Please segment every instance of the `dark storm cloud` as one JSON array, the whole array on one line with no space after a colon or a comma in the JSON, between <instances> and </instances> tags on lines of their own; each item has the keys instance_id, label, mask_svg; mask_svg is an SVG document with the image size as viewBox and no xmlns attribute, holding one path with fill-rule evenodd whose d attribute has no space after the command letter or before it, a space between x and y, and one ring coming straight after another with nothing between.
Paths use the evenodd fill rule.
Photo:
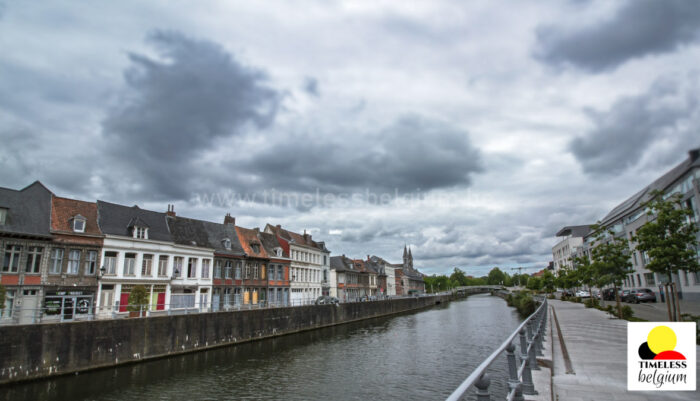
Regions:
<instances>
[{"instance_id":1,"label":"dark storm cloud","mask_svg":"<svg viewBox=\"0 0 700 401\"><path fill-rule=\"evenodd\" d=\"M241 163L236 163L238 170L265 177L255 189L264 189L272 187L291 190L333 192L354 191L367 188L376 191L398 191L402 193L414 191L427 191L431 189L470 185L472 175L482 171L481 154L470 142L467 132L441 123L412 115L404 117L385 129L369 134L346 135L329 139L310 137L293 137L271 143L268 148Z\"/></svg>"},{"instance_id":2,"label":"dark storm cloud","mask_svg":"<svg viewBox=\"0 0 700 401\"><path fill-rule=\"evenodd\" d=\"M699 142L697 134L700 130L700 98L697 91L700 87L697 75L692 75L690 79L658 80L644 93L637 96L625 97L615 102L609 110L605 111L588 110L588 114L594 126L592 130L570 142L569 148L587 173L598 174L615 174L637 164L647 151L654 151L656 160L665 157L661 149L653 149L652 145L665 141L675 144L668 151L674 153L676 157Z\"/></svg>"},{"instance_id":3,"label":"dark storm cloud","mask_svg":"<svg viewBox=\"0 0 700 401\"><path fill-rule=\"evenodd\" d=\"M585 70L598 72L616 67L630 59L652 54L659 54L672 51L680 46L697 40L700 29L700 2L684 0L638 0L628 2L618 9L612 18L592 25L573 29L565 27L541 26L537 31L538 48L535 55L539 59L552 65L571 64Z\"/></svg>"},{"instance_id":4,"label":"dark storm cloud","mask_svg":"<svg viewBox=\"0 0 700 401\"><path fill-rule=\"evenodd\" d=\"M232 136L241 132L247 126L262 128L272 123L276 114L280 98L279 93L266 85L266 74L260 70L243 65L217 44L209 41L192 39L176 32L156 32L149 36L149 41L159 53L159 59L133 53L129 55L131 65L124 75L128 90L123 103L109 113L103 124L108 150L118 164L127 171L131 172L144 190L156 197L181 199L188 194L187 184L197 180L195 164L201 151L211 148L215 140Z\"/></svg>"}]
</instances>

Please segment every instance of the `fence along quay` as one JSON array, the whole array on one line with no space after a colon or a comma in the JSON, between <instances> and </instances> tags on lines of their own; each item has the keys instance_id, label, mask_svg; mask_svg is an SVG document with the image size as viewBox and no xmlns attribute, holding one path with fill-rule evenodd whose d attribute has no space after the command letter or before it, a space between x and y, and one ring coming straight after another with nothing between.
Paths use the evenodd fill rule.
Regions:
<instances>
[{"instance_id":1,"label":"fence along quay","mask_svg":"<svg viewBox=\"0 0 700 401\"><path fill-rule=\"evenodd\" d=\"M477 388L476 397L477 401L490 401L489 387L492 380L485 371L505 350L508 366L508 392L506 400L511 401L524 401L524 395L537 395L532 378L532 370L539 370L536 357L543 355L542 351L547 317L547 299L544 298L537 310L531 315L488 357L473 371L447 399L447 401L459 401L473 385ZM520 364L516 363L516 347L513 342L516 336L519 336Z\"/></svg>"}]
</instances>

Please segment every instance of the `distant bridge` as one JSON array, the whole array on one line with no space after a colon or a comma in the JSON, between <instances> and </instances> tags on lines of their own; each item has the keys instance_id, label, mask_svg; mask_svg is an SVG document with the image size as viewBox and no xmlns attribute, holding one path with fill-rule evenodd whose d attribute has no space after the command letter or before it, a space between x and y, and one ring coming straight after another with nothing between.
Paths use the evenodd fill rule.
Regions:
<instances>
[{"instance_id":1,"label":"distant bridge","mask_svg":"<svg viewBox=\"0 0 700 401\"><path fill-rule=\"evenodd\" d=\"M467 286L455 287L452 291L453 293L464 294L469 294L490 292L496 290L506 290L506 287L499 285L480 285L476 286Z\"/></svg>"}]
</instances>

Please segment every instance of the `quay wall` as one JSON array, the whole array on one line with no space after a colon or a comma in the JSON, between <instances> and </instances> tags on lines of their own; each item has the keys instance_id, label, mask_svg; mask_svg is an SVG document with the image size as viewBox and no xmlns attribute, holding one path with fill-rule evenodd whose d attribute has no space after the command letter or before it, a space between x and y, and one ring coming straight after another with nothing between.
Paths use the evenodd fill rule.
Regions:
<instances>
[{"instance_id":1,"label":"quay wall","mask_svg":"<svg viewBox=\"0 0 700 401\"><path fill-rule=\"evenodd\" d=\"M7 326L0 327L0 385L20 381L31 380L136 362L283 335L356 321L422 309L472 293L489 291L475 289L467 293L405 298L368 302L348 303L337 305L313 305L292 307L227 311L221 312L91 321Z\"/></svg>"}]
</instances>

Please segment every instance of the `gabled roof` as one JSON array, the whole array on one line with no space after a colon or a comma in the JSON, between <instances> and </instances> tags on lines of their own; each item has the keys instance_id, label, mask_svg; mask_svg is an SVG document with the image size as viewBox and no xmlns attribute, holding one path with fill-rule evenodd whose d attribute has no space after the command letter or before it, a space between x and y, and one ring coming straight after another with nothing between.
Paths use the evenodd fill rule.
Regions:
<instances>
[{"instance_id":1,"label":"gabled roof","mask_svg":"<svg viewBox=\"0 0 700 401\"><path fill-rule=\"evenodd\" d=\"M238 235L238 238L246 255L250 257L269 258L269 256L266 251L259 237L259 230L249 229L237 226L235 228ZM261 245L259 247L259 252L255 252L252 246L255 244Z\"/></svg>"},{"instance_id":2,"label":"gabled roof","mask_svg":"<svg viewBox=\"0 0 700 401\"><path fill-rule=\"evenodd\" d=\"M102 234L99 228L97 218L97 204L94 202L90 202L54 196L52 198L51 225L51 229L55 232L69 232L73 233L73 228L72 223L73 219L80 216L84 218L86 222L83 234L100 235Z\"/></svg>"},{"instance_id":3,"label":"gabled roof","mask_svg":"<svg viewBox=\"0 0 700 401\"><path fill-rule=\"evenodd\" d=\"M173 241L178 244L199 246L214 249L217 254L236 256L244 255L244 251L239 241L235 228L232 224L224 224L177 216L165 216ZM231 245L230 249L226 249L225 244L226 239L230 240Z\"/></svg>"},{"instance_id":4,"label":"gabled roof","mask_svg":"<svg viewBox=\"0 0 700 401\"><path fill-rule=\"evenodd\" d=\"M344 256L332 256L330 259L330 269L338 271L349 271L358 272L355 268L352 260Z\"/></svg>"},{"instance_id":5,"label":"gabled roof","mask_svg":"<svg viewBox=\"0 0 700 401\"><path fill-rule=\"evenodd\" d=\"M10 234L29 235L45 237L50 237L52 192L45 187L41 182L37 181L20 190L16 190L7 188L0 188L0 207L7 209L7 213L5 219L5 223L0 226L0 232Z\"/></svg>"},{"instance_id":6,"label":"gabled roof","mask_svg":"<svg viewBox=\"0 0 700 401\"><path fill-rule=\"evenodd\" d=\"M651 192L655 190L666 190L690 170L700 166L700 148L691 150L687 159L629 198L614 208L602 219L602 224L607 225L640 207L645 203L651 199Z\"/></svg>"},{"instance_id":7,"label":"gabled roof","mask_svg":"<svg viewBox=\"0 0 700 401\"><path fill-rule=\"evenodd\" d=\"M142 209L137 206L130 207L98 200L97 202L98 218L99 227L104 234L132 237L132 234L129 229L130 225L137 220L148 226L148 238L152 240L173 242L166 220L166 214L164 213Z\"/></svg>"},{"instance_id":8,"label":"gabled roof","mask_svg":"<svg viewBox=\"0 0 700 401\"><path fill-rule=\"evenodd\" d=\"M268 223L265 228L265 231L273 233L291 244L303 247L311 248L329 253L330 252L325 246L324 242L313 241L312 236L306 233L302 234L287 230L281 227L280 225L274 226Z\"/></svg>"},{"instance_id":9,"label":"gabled roof","mask_svg":"<svg viewBox=\"0 0 700 401\"><path fill-rule=\"evenodd\" d=\"M276 255L275 249L277 248L282 249L282 258L289 258L289 254L284 249L278 240L276 235L274 234L263 232L259 232L259 238L263 246L270 257L275 257Z\"/></svg>"}]
</instances>

